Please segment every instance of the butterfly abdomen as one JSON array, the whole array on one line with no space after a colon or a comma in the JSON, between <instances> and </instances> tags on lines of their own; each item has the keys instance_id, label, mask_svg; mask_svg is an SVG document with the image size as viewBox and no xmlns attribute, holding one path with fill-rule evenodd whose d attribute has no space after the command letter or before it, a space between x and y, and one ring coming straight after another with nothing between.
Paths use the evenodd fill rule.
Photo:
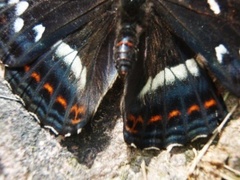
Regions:
<instances>
[{"instance_id":1,"label":"butterfly abdomen","mask_svg":"<svg viewBox=\"0 0 240 180\"><path fill-rule=\"evenodd\" d=\"M144 23L145 23L144 19L146 14L145 11L146 7L145 2L145 0L135 2L127 0L122 0L119 7L118 12L119 20L118 24L118 28L115 42L115 46L114 50L116 67L118 70L119 75L124 76L126 76L131 69L134 64L137 60L138 56L138 48L139 38L144 30Z\"/></svg>"}]
</instances>

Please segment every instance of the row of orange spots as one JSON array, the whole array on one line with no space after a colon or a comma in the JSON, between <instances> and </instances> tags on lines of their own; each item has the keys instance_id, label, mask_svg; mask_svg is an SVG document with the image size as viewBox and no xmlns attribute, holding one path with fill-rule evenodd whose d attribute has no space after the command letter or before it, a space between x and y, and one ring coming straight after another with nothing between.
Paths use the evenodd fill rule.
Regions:
<instances>
[{"instance_id":1,"label":"row of orange spots","mask_svg":"<svg viewBox=\"0 0 240 180\"><path fill-rule=\"evenodd\" d=\"M85 108L83 106L77 107L79 106L75 104L75 105L72 106L70 112L72 113L74 117L71 121L72 124L75 125L79 123L82 120L78 117L85 113ZM61 96L59 96L56 98L56 102L63 106L64 109L68 108L67 107L67 102L65 98ZM45 83L43 87L45 89L49 92L49 93L51 96L54 90L52 86L48 83Z\"/></svg>"},{"instance_id":2,"label":"row of orange spots","mask_svg":"<svg viewBox=\"0 0 240 180\"><path fill-rule=\"evenodd\" d=\"M79 106L76 104L74 105L73 105L70 111L70 112L74 114L74 118L71 120L71 122L73 125L77 124L81 121L81 117L85 112L85 107L83 106Z\"/></svg>"},{"instance_id":3,"label":"row of orange spots","mask_svg":"<svg viewBox=\"0 0 240 180\"><path fill-rule=\"evenodd\" d=\"M78 117L85 113L85 107L83 106L79 106L75 104L76 105L73 105L70 111L74 116L74 117L71 121L71 122L73 125L77 124L82 120ZM65 110L67 107L67 102L65 98L60 95L56 98L56 102L60 104ZM49 83L45 83L43 86L44 89L51 95L52 95L54 90L53 86ZM39 83L41 79L40 75L36 72L32 72L31 77L38 83ZM24 71L27 72L30 70L30 66L26 66L28 65L24 66Z\"/></svg>"},{"instance_id":4,"label":"row of orange spots","mask_svg":"<svg viewBox=\"0 0 240 180\"><path fill-rule=\"evenodd\" d=\"M56 102L60 104L64 107L65 110L67 106L67 103L65 99L61 96L59 96L56 98ZM44 89L48 91L51 96L53 92L54 91L53 86L48 83L45 83L43 86ZM40 75L36 72L32 72L31 77L38 83L39 83L41 79ZM30 70L30 66L26 65L25 67L24 65L24 71L27 72Z\"/></svg>"},{"instance_id":5,"label":"row of orange spots","mask_svg":"<svg viewBox=\"0 0 240 180\"><path fill-rule=\"evenodd\" d=\"M132 127L125 126L125 129L131 133L137 133L137 130L135 128L138 123L139 123L143 124L144 120L143 120L142 116L135 117L134 115L130 114L127 119L127 120L132 122L133 123ZM154 115L148 120L147 124L149 124L157 122L162 120L162 116L160 115ZM216 105L216 101L214 99L210 99L210 100L204 102L204 107L207 109L212 107ZM194 112L196 111L200 111L200 107L198 105L194 104L188 108L187 112L189 115ZM181 115L181 112L178 110L172 110L168 115L168 119L170 119Z\"/></svg>"}]
</instances>

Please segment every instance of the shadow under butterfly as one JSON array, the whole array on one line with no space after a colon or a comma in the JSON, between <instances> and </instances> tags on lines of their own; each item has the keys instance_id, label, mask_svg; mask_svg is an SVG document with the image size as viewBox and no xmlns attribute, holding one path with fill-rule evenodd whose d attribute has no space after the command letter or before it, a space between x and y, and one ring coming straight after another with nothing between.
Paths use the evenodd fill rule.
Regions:
<instances>
[{"instance_id":1,"label":"shadow under butterfly","mask_svg":"<svg viewBox=\"0 0 240 180\"><path fill-rule=\"evenodd\" d=\"M6 73L5 77L12 89L23 101L27 110L33 113L37 120L56 134L68 136L75 133L80 133L81 129L88 121L92 119L105 95L119 76L122 80L124 87L121 108L124 124L123 130L125 142L142 149L151 147L164 148L173 145L181 145L200 137L204 137L211 134L227 113L225 105L220 94L208 74L208 70L232 93L240 98L240 2L235 0L215 1L207 1L149 0L124 0L114 1L110 0L46 1L42 0L28 1L9 1L0 3L0 58L6 66ZM196 60L198 54L204 55L203 67Z\"/></svg>"}]
</instances>

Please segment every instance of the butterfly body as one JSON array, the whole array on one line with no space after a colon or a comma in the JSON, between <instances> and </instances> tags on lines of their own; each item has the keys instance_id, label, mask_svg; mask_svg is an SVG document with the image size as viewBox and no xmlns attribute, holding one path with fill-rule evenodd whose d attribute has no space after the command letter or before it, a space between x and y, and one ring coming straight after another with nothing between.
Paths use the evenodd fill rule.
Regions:
<instances>
[{"instance_id":1,"label":"butterfly body","mask_svg":"<svg viewBox=\"0 0 240 180\"><path fill-rule=\"evenodd\" d=\"M93 117L105 95L112 86L119 75L123 76L124 90L121 107L124 124L124 138L127 143L142 148L154 147L161 148L176 144L185 144L196 138L209 135L216 127L226 114L226 108L222 98L208 74L208 69L235 95L240 96L240 60L239 56L240 36L239 2L232 0L207 2L167 0L122 0L116 1L106 0L50 1L39 0L31 1L13 1L9 0L0 5L0 59L7 65L6 78L15 94L21 97L29 111L35 114L37 119L46 127L50 128L57 134L68 135L79 132L84 125ZM197 58L199 53L204 56L203 67L198 63Z\"/></svg>"}]
</instances>

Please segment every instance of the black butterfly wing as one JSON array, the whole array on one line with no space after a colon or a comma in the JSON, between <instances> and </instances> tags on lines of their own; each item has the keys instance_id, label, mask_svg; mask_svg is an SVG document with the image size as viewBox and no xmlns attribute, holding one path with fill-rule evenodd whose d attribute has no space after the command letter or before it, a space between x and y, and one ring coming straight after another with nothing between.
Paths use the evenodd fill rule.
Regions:
<instances>
[{"instance_id":1,"label":"black butterfly wing","mask_svg":"<svg viewBox=\"0 0 240 180\"><path fill-rule=\"evenodd\" d=\"M46 127L50 128L56 133L67 135L78 132L94 114L101 101L105 94L115 81L117 74L113 60L112 48L114 41L114 34L115 20L111 10L112 3L108 1L35 1L28 1L29 5L25 11L20 16L12 15L22 1L19 3L7 6L2 10L1 17L6 23L1 26L1 44L2 48L1 57L3 62L9 66L6 70L6 79L9 83L14 93L21 97L27 109L35 114L37 119ZM25 22L20 30L16 31L15 27L11 23L16 23L16 18L20 18Z\"/></svg>"},{"instance_id":2,"label":"black butterfly wing","mask_svg":"<svg viewBox=\"0 0 240 180\"><path fill-rule=\"evenodd\" d=\"M231 12L221 9L225 13L217 14L216 5L210 11L206 1L196 1L155 0L146 2L151 5L149 19L144 33L140 38L138 59L126 82L122 109L124 120L124 136L127 143L132 143L141 148L148 147L165 147L171 144L183 144L193 139L197 136L209 135L226 113L225 106L205 70L198 65L194 59L198 52L205 56L207 67L231 90L239 96L239 19L238 3L234 1L220 1L221 7L233 7ZM117 74L114 67L112 49L114 45L114 31L112 27L116 27L115 10L113 1L108 0L78 1L10 1L0 4L0 34L1 60L9 66L6 76L15 93L21 97L30 111L35 113L42 123L60 134L68 134L82 127L95 112L104 95L114 82ZM230 86L236 84L236 89ZM224 32L222 38L220 32Z\"/></svg>"},{"instance_id":3,"label":"black butterfly wing","mask_svg":"<svg viewBox=\"0 0 240 180\"><path fill-rule=\"evenodd\" d=\"M156 15L163 17L165 21L169 24L172 31L182 38L194 51L202 54L206 59L204 63L215 75L219 80L225 86L238 97L240 96L240 1L233 0L201 1L194 1L158 0L155 5Z\"/></svg>"},{"instance_id":4,"label":"black butterfly wing","mask_svg":"<svg viewBox=\"0 0 240 180\"><path fill-rule=\"evenodd\" d=\"M194 52L183 40L176 35L171 26L168 25L163 16L157 15L159 2L153 6L153 11L149 14L149 19L145 33L141 37L139 45L139 56L134 68L130 73L126 81L124 96L122 103L122 109L124 121L124 136L125 140L128 144L132 144L140 148L155 147L160 148L178 144L184 144L198 137L209 135L217 126L219 122L223 119L226 114L226 109L223 101L213 84L205 69L199 66L195 59L198 52Z\"/></svg>"}]
</instances>

